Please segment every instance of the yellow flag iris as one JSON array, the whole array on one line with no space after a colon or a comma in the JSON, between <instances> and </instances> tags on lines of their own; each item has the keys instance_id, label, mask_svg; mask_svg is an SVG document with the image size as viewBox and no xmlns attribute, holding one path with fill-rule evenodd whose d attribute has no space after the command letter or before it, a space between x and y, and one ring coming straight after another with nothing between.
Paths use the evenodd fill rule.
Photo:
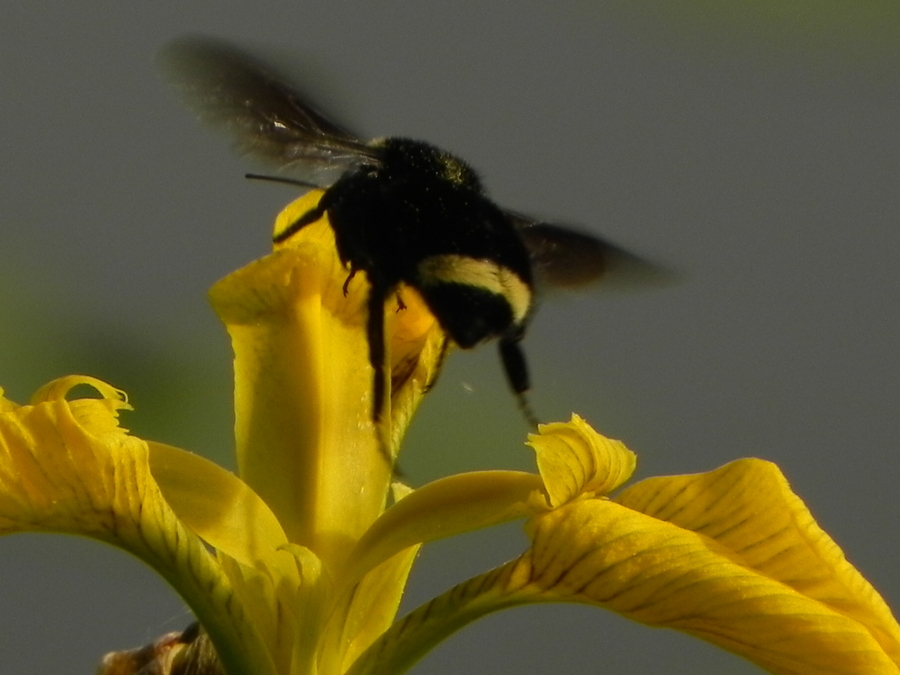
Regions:
<instances>
[{"instance_id":1,"label":"yellow flag iris","mask_svg":"<svg viewBox=\"0 0 900 675\"><path fill-rule=\"evenodd\" d=\"M143 650L108 654L100 672L126 675L152 662L158 673L178 673L202 652L208 671L236 675L330 675L404 672L431 648L464 625L494 611L519 604L564 601L596 605L650 625L679 629L739 654L775 673L900 673L900 628L885 603L816 523L774 464L743 459L706 474L650 478L614 494L632 475L636 457L619 442L601 436L579 418L544 426L527 441L536 453L538 472L492 471L451 476L413 490L394 482L392 465L411 415L438 373L447 339L414 290L402 287L388 302L385 331L389 354L390 412L377 428L371 419L372 373L365 339L365 275L351 278L336 257L330 227L323 221L302 230L275 252L220 281L210 295L231 336L235 355L235 424L238 476L183 450L131 436L118 423L118 413L129 408L123 393L91 377L73 376L47 384L24 406L0 397L0 533L43 531L83 534L131 551L157 570L191 606L204 630L188 637L166 636ZM398 620L396 611L419 546L428 541L521 518L532 545L518 558L465 582ZM311 207L318 192L290 205L275 224L280 229ZM69 399L78 384L94 388L98 397Z\"/></svg>"}]
</instances>

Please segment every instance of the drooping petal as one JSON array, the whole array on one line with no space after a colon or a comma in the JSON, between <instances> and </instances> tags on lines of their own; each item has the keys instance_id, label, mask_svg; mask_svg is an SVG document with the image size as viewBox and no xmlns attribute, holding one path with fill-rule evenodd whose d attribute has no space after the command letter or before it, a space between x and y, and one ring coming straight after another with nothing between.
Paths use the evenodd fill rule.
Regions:
<instances>
[{"instance_id":1,"label":"drooping petal","mask_svg":"<svg viewBox=\"0 0 900 675\"><path fill-rule=\"evenodd\" d=\"M889 608L877 592L847 560L839 547L818 525L801 499L792 492L787 481L776 465L759 459L742 459L705 474L651 478L629 487L616 498L617 502L643 513L710 537L738 555L742 562L768 578L783 584L866 627L894 662L900 664L900 629Z\"/></svg>"},{"instance_id":2,"label":"drooping petal","mask_svg":"<svg viewBox=\"0 0 900 675\"><path fill-rule=\"evenodd\" d=\"M523 575L548 599L596 603L644 623L684 630L748 658L775 673L897 673L897 666L865 625L747 565L739 553L703 535L603 500L586 500L534 518L529 527L534 544L517 574Z\"/></svg>"},{"instance_id":3,"label":"drooping petal","mask_svg":"<svg viewBox=\"0 0 900 675\"><path fill-rule=\"evenodd\" d=\"M521 558L457 586L399 621L358 660L348 674L404 671L434 645L465 624L498 609L530 602L563 601L594 604L647 624L685 631L747 658L776 674L897 674L898 625L879 596L846 561L835 544L820 530L774 466L758 460L742 460L705 475L650 479L625 491L618 500L581 499L533 516L526 528L534 544Z\"/></svg>"},{"instance_id":4,"label":"drooping petal","mask_svg":"<svg viewBox=\"0 0 900 675\"><path fill-rule=\"evenodd\" d=\"M10 407L0 414L0 535L28 531L56 532L92 537L131 552L159 572L187 602L208 629L230 674L275 674L265 643L223 571L198 538L185 529L164 500L150 474L147 443L126 433L117 426L116 412L128 406L120 392L94 378L72 377L50 383L33 397L33 405ZM79 384L91 385L103 398L65 401L68 390Z\"/></svg>"}]
</instances>

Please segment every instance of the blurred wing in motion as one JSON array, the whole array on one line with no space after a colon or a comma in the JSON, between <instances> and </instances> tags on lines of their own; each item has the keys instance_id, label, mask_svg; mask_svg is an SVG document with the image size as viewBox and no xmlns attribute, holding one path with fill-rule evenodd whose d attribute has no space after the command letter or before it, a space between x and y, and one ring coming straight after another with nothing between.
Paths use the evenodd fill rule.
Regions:
<instances>
[{"instance_id":1,"label":"blurred wing in motion","mask_svg":"<svg viewBox=\"0 0 900 675\"><path fill-rule=\"evenodd\" d=\"M302 184L327 188L346 172L366 166L381 167L382 150L376 145L367 144L316 110L293 85L273 68L227 42L207 37L194 36L178 39L168 44L159 55L162 69L187 106L205 122L230 134L239 151L287 174ZM667 285L678 279L677 275L599 238L506 210L506 215L518 231L530 251L535 275L539 283L561 288L575 288L603 279L606 288L633 288Z\"/></svg>"},{"instance_id":2,"label":"blurred wing in motion","mask_svg":"<svg viewBox=\"0 0 900 675\"><path fill-rule=\"evenodd\" d=\"M299 179L323 187L332 183L345 171L364 165L379 165L378 151L327 118L306 101L298 89L269 66L226 42L206 37L186 37L171 42L161 51L159 61L162 70L183 101L203 122L230 134L240 152Z\"/></svg>"},{"instance_id":3,"label":"blurred wing in motion","mask_svg":"<svg viewBox=\"0 0 900 675\"><path fill-rule=\"evenodd\" d=\"M678 275L670 270L642 258L614 244L567 227L539 221L507 210L506 215L516 227L530 252L536 280L539 284L564 289L574 289L602 280L605 287L617 289L636 289L657 286L667 286L678 282Z\"/></svg>"}]
</instances>

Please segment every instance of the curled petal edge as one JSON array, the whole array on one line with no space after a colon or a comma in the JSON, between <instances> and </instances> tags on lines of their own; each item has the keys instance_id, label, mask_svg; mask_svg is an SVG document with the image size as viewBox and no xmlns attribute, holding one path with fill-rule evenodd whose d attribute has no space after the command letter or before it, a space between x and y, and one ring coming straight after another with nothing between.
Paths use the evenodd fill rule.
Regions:
<instances>
[{"instance_id":1,"label":"curled petal edge","mask_svg":"<svg viewBox=\"0 0 900 675\"><path fill-rule=\"evenodd\" d=\"M147 443L118 429L116 413L127 406L121 392L95 379L75 376L52 382L37 392L32 405L7 407L0 415L0 535L28 531L84 535L133 553L157 571L183 597L207 629L229 673L276 675L267 646L226 576L200 540L185 528L169 507L150 474ZM104 398L65 400L74 384L89 384Z\"/></svg>"}]
</instances>

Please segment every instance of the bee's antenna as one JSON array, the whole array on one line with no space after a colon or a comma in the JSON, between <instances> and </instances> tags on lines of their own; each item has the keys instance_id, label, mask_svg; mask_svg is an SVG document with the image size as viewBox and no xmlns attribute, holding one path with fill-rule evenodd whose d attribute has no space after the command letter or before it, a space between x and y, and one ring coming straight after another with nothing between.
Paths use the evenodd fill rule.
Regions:
<instances>
[{"instance_id":1,"label":"bee's antenna","mask_svg":"<svg viewBox=\"0 0 900 675\"><path fill-rule=\"evenodd\" d=\"M315 189L323 187L314 183L293 178L251 173L246 173L244 178L255 180L259 180L286 184Z\"/></svg>"}]
</instances>

